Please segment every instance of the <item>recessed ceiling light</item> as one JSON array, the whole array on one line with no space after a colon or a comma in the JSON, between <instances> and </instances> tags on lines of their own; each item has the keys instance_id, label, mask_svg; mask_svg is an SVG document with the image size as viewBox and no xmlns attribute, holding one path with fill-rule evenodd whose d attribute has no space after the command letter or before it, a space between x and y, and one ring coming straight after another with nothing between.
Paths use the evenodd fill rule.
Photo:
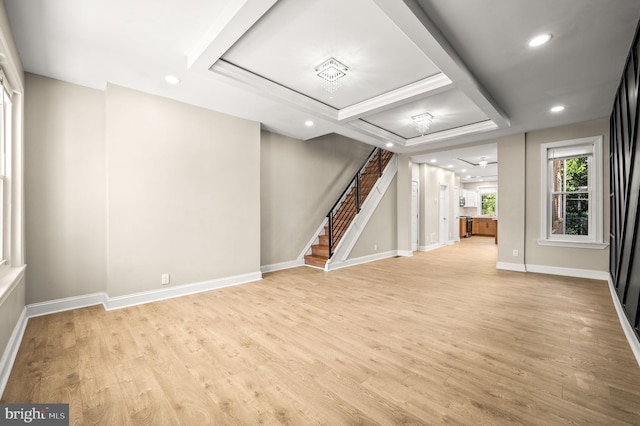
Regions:
<instances>
[{"instance_id":1,"label":"recessed ceiling light","mask_svg":"<svg viewBox=\"0 0 640 426\"><path fill-rule=\"evenodd\" d=\"M305 121L305 126L310 127L314 126L314 122L310 120L306 120L308 121Z\"/></svg>"},{"instance_id":2,"label":"recessed ceiling light","mask_svg":"<svg viewBox=\"0 0 640 426\"><path fill-rule=\"evenodd\" d=\"M479 179L479 182L483 182L483 179Z\"/></svg>"},{"instance_id":3,"label":"recessed ceiling light","mask_svg":"<svg viewBox=\"0 0 640 426\"><path fill-rule=\"evenodd\" d=\"M174 85L178 84L181 80L177 77L173 75L166 75L164 78L167 83Z\"/></svg>"},{"instance_id":4,"label":"recessed ceiling light","mask_svg":"<svg viewBox=\"0 0 640 426\"><path fill-rule=\"evenodd\" d=\"M556 113L564 111L565 107L566 106L560 105L556 105L551 108L550 111Z\"/></svg>"},{"instance_id":5,"label":"recessed ceiling light","mask_svg":"<svg viewBox=\"0 0 640 426\"><path fill-rule=\"evenodd\" d=\"M468 175L467 174L466 179L470 179L471 177L472 176Z\"/></svg>"},{"instance_id":6,"label":"recessed ceiling light","mask_svg":"<svg viewBox=\"0 0 640 426\"><path fill-rule=\"evenodd\" d=\"M431 159L430 162L432 163L436 163L437 161L437 159Z\"/></svg>"},{"instance_id":7,"label":"recessed ceiling light","mask_svg":"<svg viewBox=\"0 0 640 426\"><path fill-rule=\"evenodd\" d=\"M545 44L551 40L552 36L551 34L547 33L546 34L542 34L538 35L531 39L528 43L529 47L537 47Z\"/></svg>"},{"instance_id":8,"label":"recessed ceiling light","mask_svg":"<svg viewBox=\"0 0 640 426\"><path fill-rule=\"evenodd\" d=\"M462 169L461 172L463 173L467 171L466 169Z\"/></svg>"},{"instance_id":9,"label":"recessed ceiling light","mask_svg":"<svg viewBox=\"0 0 640 426\"><path fill-rule=\"evenodd\" d=\"M394 144L390 142L389 141L386 145L387 148L390 148L394 146Z\"/></svg>"},{"instance_id":10,"label":"recessed ceiling light","mask_svg":"<svg viewBox=\"0 0 640 426\"><path fill-rule=\"evenodd\" d=\"M449 168L453 168L453 165L450 164L446 166Z\"/></svg>"}]
</instances>

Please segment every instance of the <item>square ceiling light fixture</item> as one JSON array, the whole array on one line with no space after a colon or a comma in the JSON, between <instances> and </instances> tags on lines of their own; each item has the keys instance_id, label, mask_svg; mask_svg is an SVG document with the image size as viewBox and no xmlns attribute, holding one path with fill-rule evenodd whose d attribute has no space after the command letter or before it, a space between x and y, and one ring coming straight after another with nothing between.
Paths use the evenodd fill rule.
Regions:
<instances>
[{"instance_id":1,"label":"square ceiling light fixture","mask_svg":"<svg viewBox=\"0 0 640 426\"><path fill-rule=\"evenodd\" d=\"M340 87L339 80L347 75L348 67L332 57L327 60L314 69L322 80L322 85L325 90L332 94Z\"/></svg>"},{"instance_id":2,"label":"square ceiling light fixture","mask_svg":"<svg viewBox=\"0 0 640 426\"><path fill-rule=\"evenodd\" d=\"M424 113L419 115L413 116L411 117L414 123L416 129L420 134L424 136L427 131L428 131L433 120L433 116L428 113Z\"/></svg>"}]
</instances>

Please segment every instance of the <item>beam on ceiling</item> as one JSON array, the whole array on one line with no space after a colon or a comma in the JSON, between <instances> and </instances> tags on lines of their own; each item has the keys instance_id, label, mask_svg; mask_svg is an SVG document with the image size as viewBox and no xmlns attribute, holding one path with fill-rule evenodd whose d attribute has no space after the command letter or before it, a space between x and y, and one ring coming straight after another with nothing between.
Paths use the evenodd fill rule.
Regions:
<instances>
[{"instance_id":1,"label":"beam on ceiling","mask_svg":"<svg viewBox=\"0 0 640 426\"><path fill-rule=\"evenodd\" d=\"M187 58L187 68L207 69L222 57L227 50L239 40L278 0L245 0L243 1L231 1L218 17Z\"/></svg>"},{"instance_id":2,"label":"beam on ceiling","mask_svg":"<svg viewBox=\"0 0 640 426\"><path fill-rule=\"evenodd\" d=\"M464 93L494 122L497 128L510 127L510 121L506 115L477 80L438 29L415 0L372 0L402 32L446 75L452 80L454 85Z\"/></svg>"},{"instance_id":3,"label":"beam on ceiling","mask_svg":"<svg viewBox=\"0 0 640 426\"><path fill-rule=\"evenodd\" d=\"M338 113L338 120L343 121L352 120L356 119L405 104L426 96L432 96L447 90L451 88L452 82L446 75L440 73L435 75L364 101L341 109Z\"/></svg>"}]
</instances>

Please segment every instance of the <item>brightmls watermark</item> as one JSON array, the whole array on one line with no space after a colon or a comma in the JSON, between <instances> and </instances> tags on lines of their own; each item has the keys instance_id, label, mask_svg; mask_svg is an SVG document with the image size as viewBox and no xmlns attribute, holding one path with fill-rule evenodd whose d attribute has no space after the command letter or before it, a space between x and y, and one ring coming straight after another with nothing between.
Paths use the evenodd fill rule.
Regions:
<instances>
[{"instance_id":1,"label":"brightmls watermark","mask_svg":"<svg viewBox=\"0 0 640 426\"><path fill-rule=\"evenodd\" d=\"M0 426L23 425L52 426L69 426L69 404L0 404Z\"/></svg>"}]
</instances>

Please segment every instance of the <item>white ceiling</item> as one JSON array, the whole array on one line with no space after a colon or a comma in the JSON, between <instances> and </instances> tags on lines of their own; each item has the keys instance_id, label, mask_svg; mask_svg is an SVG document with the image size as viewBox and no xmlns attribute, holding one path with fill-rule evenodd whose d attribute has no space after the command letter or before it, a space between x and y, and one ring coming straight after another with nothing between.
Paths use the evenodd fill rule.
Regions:
<instances>
[{"instance_id":1,"label":"white ceiling","mask_svg":"<svg viewBox=\"0 0 640 426\"><path fill-rule=\"evenodd\" d=\"M380 147L393 141L393 151L417 154L515 133L608 116L630 44L640 15L639 0L482 0L348 0L173 0L4 0L25 71L91 87L104 88L108 82L261 122L267 129L296 138L309 139L334 132ZM314 68L332 55L351 69L333 97L321 88ZM411 127L410 116L429 111L435 117L430 131L422 137ZM554 35L549 45L535 49L527 48L527 40L543 31ZM172 87L163 81L166 74L178 75L182 83ZM549 107L559 103L567 107L563 114L549 114ZM316 122L312 128L303 125L307 119Z\"/></svg>"},{"instance_id":2,"label":"white ceiling","mask_svg":"<svg viewBox=\"0 0 640 426\"><path fill-rule=\"evenodd\" d=\"M460 176L462 183L480 182L497 181L498 177L498 152L496 143L488 143L479 145L434 152L423 154L419 154L412 156L412 160L416 163L424 163L449 170ZM479 163L482 159L488 162L487 167L481 167Z\"/></svg>"}]
</instances>

